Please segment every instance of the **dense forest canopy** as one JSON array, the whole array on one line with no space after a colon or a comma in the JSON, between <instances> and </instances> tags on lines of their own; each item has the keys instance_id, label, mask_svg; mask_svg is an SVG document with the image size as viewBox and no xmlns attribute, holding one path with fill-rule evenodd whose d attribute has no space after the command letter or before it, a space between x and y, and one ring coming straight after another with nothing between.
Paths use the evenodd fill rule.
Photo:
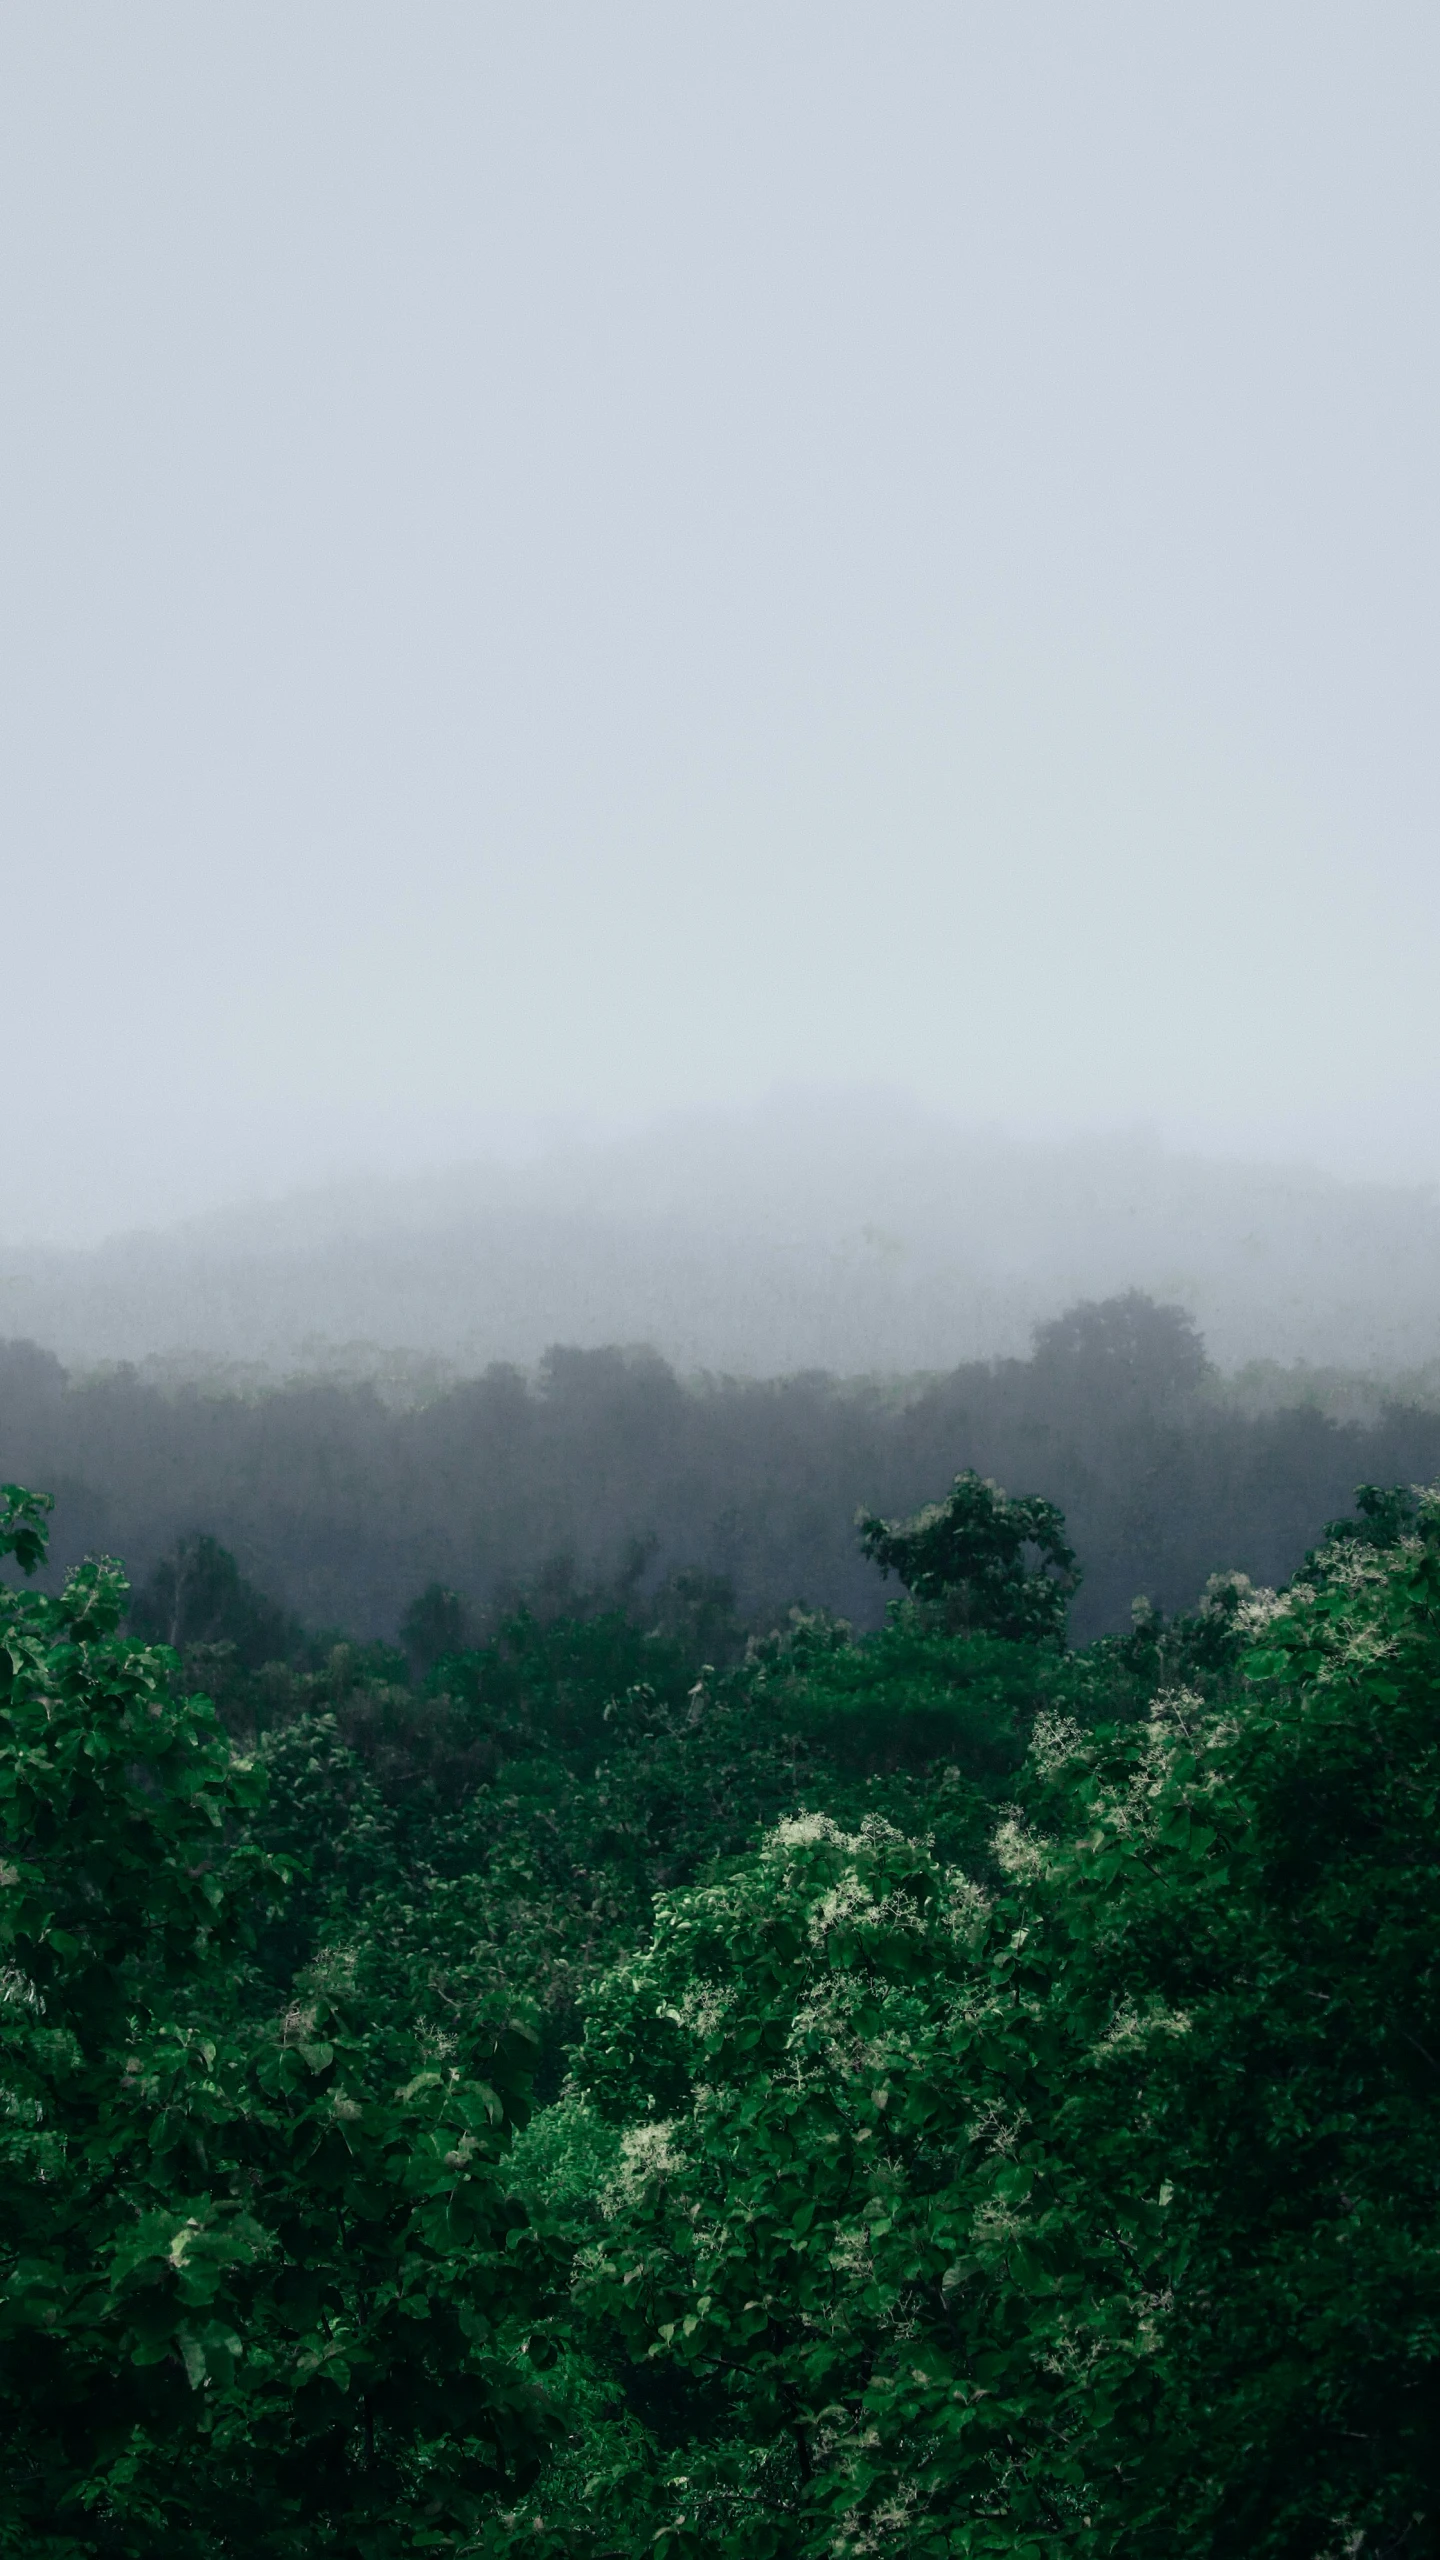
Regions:
<instances>
[{"instance_id":1,"label":"dense forest canopy","mask_svg":"<svg viewBox=\"0 0 1440 2560\"><path fill-rule=\"evenodd\" d=\"M1133 1291L1040 1326L1030 1355L888 1390L824 1378L685 1384L655 1354L564 1350L409 1404L313 1380L252 1397L161 1390L129 1371L73 1380L32 1344L0 1353L0 1910L0 2393L9 2449L0 2560L407 2560L424 2552L578 2560L904 2559L1217 2560L1440 2548L1440 2264L1434 2249L1440 1510L1440 1416L1396 1406L1369 1425L1227 1403L1188 1318Z\"/></svg>"},{"instance_id":2,"label":"dense forest canopy","mask_svg":"<svg viewBox=\"0 0 1440 2560\"><path fill-rule=\"evenodd\" d=\"M1395 1404L1365 1423L1338 1424L1310 1406L1249 1413L1217 1393L1197 1331L1182 1313L1133 1294L1079 1306L1038 1330L1030 1358L975 1362L936 1378L851 1384L822 1375L684 1382L653 1352L553 1348L532 1379L503 1366L403 1407L372 1386L304 1378L255 1396L158 1387L128 1369L70 1378L53 1356L23 1342L0 1346L0 1470L56 1490L54 1554L62 1567L97 1548L122 1553L142 1580L181 1537L207 1533L238 1557L246 1577L305 1623L395 1641L405 1610L434 1582L478 1612L546 1575L612 1583L643 1551L642 1592L685 1570L728 1578L742 1621L760 1625L797 1602L875 1624L884 1593L855 1545L855 1508L906 1515L967 1466L1057 1504L1085 1573L1070 1623L1081 1638L1124 1626L1137 1593L1167 1611L1185 1606L1217 1564L1272 1585L1287 1578L1357 1481L1425 1481L1440 1473L1440 1415Z\"/></svg>"},{"instance_id":3,"label":"dense forest canopy","mask_svg":"<svg viewBox=\"0 0 1440 2560\"><path fill-rule=\"evenodd\" d=\"M0 1551L30 1587L0 1586L0 2403L7 2433L4 2560L404 2560L441 2551L483 2560L861 2560L1219 2560L1435 2550L1440 2532L1440 2255L1436 2248L1440 1750L1440 1494L1364 1486L1279 1597L1222 1572L1185 1609L1072 1648L1064 1620L1076 1568L1055 1506L966 1472L911 1518L867 1517L862 1540L901 1589L871 1634L802 1610L746 1641L723 1583L676 1572L650 1607L554 1581L477 1628L438 1581L406 1613L407 1648L306 1637L205 1533L180 1542L134 1595L116 1565L90 1559L44 1591L48 1498L0 1490ZM1101 1347L1139 1396L1149 1318L1128 1338L1111 1313Z\"/></svg>"}]
</instances>

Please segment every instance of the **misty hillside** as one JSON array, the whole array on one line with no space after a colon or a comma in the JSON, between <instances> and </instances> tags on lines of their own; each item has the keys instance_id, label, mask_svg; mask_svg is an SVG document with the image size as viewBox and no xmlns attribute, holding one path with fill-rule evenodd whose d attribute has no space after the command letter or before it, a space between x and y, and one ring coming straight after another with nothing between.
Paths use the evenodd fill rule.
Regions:
<instances>
[{"instance_id":1,"label":"misty hillside","mask_svg":"<svg viewBox=\"0 0 1440 2560\"><path fill-rule=\"evenodd\" d=\"M1361 1482L1408 1483L1440 1477L1440 1414L1396 1402L1363 1421L1338 1422L1311 1405L1248 1413L1216 1392L1202 1343L1185 1314L1131 1294L1077 1308L1039 1329L1029 1358L965 1363L930 1378L847 1385L815 1371L769 1380L683 1379L655 1353L579 1347L551 1350L532 1379L504 1364L407 1405L362 1382L301 1377L260 1393L156 1385L129 1369L74 1376L35 1344L0 1342L0 1476L55 1492L55 1563L105 1549L143 1577L182 1536L218 1536L254 1583L309 1625L391 1639L419 1592L438 1581L481 1614L515 1590L623 1587L644 1612L675 1574L719 1577L747 1625L769 1625L793 1603L836 1609L863 1626L879 1622L887 1593L856 1544L856 1506L899 1515L936 1498L964 1467L1062 1507L1085 1575L1071 1623L1079 1638L1126 1625L1137 1593L1170 1612L1193 1604L1211 1570L1237 1568L1264 1585L1284 1582Z\"/></svg>"},{"instance_id":2,"label":"misty hillside","mask_svg":"<svg viewBox=\"0 0 1440 2560\"><path fill-rule=\"evenodd\" d=\"M1039 1143L968 1132L908 1104L873 1101L845 1106L773 1105L744 1117L677 1120L624 1140L558 1149L525 1166L483 1165L405 1180L355 1182L72 1251L10 1243L0 1260L0 1332L41 1342L69 1364L169 1360L197 1372L234 1362L276 1375L300 1368L379 1370L390 1351L472 1375L496 1359L532 1366L550 1344L646 1343L681 1371L770 1376L818 1368L849 1375L916 1373L1023 1351L1032 1327L1074 1301L1137 1288L1189 1310L1222 1370L1257 1361L1330 1365L1395 1378L1440 1360L1440 1191L1183 1154L1138 1137Z\"/></svg>"}]
</instances>

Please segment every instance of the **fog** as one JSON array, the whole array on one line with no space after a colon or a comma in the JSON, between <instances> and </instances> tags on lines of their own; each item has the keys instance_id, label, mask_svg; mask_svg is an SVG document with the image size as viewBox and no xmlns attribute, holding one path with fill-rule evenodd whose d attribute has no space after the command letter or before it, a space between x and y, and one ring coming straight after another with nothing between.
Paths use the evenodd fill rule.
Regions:
<instances>
[{"instance_id":1,"label":"fog","mask_svg":"<svg viewBox=\"0 0 1440 2560\"><path fill-rule=\"evenodd\" d=\"M1221 1372L1272 1368L1244 1381L1249 1399L1286 1396L1351 1411L1366 1379L1431 1403L1440 1398L1440 1190L1348 1181L1303 1167L1237 1163L1183 1154L1141 1134L1047 1142L971 1132L880 1093L679 1119L631 1138L555 1147L527 1163L475 1164L463 1172L344 1184L90 1248L12 1250L0 1270L0 1335L43 1341L79 1371L119 1359L148 1365L156 1381L254 1389L306 1369L375 1382L407 1401L501 1360L532 1368L549 1345L649 1344L683 1373L761 1376L818 1368L853 1377L933 1372L1028 1351L1032 1330L1074 1303L1141 1290L1190 1314Z\"/></svg>"},{"instance_id":2,"label":"fog","mask_svg":"<svg viewBox=\"0 0 1440 2560\"><path fill-rule=\"evenodd\" d=\"M1440 8L1427 0L0 0L0 2220L6 2255L0 2557L441 2552L558 2560L1039 2549L1121 2560L1440 2552L1437 2013L1440 1924L1440 756Z\"/></svg>"},{"instance_id":3,"label":"fog","mask_svg":"<svg viewBox=\"0 0 1440 2560\"><path fill-rule=\"evenodd\" d=\"M1419 1358L1433 1210L1322 1179L1424 1183L1440 1173L1436 965L1436 17L1421 7L784 7L166 6L111 12L57 1L0 14L4 370L3 775L8 1120L0 1225L14 1306L43 1338L94 1351L194 1342L256 1356L307 1331L524 1352L539 1324L532 1281L492 1321L453 1287L294 1269L273 1309L200 1322L157 1277L153 1340L112 1250L98 1298L68 1262L47 1314L33 1253L326 1187L429 1180L511 1222L517 1273L585 1146L624 1168L613 1253L544 1269L545 1322L663 1338L685 1360L923 1362L1003 1345L1071 1279L1170 1280L1216 1321L1225 1266L1236 1352ZM887 1205L883 1152L862 1141L851 1210L821 1170L794 1312L755 1237L781 1207L742 1213L735 1265L646 1262L641 1229L672 1220L665 1129L799 1091L821 1101L879 1089L1032 1172L977 1174L960 1206ZM1062 1141L1044 1249L979 1232L977 1203L1003 1204ZM1350 1237L1341 1255L1244 1256L1276 1163L1275 1233ZM417 1194L399 1222L456 1222ZM1057 1203L1091 1203L1067 1241Z\"/></svg>"}]
</instances>

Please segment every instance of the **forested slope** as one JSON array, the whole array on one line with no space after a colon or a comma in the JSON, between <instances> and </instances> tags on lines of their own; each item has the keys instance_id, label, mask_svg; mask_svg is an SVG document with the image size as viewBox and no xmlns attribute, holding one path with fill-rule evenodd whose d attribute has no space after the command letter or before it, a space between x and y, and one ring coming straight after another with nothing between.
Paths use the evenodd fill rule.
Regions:
<instances>
[{"instance_id":1,"label":"forested slope","mask_svg":"<svg viewBox=\"0 0 1440 2560\"><path fill-rule=\"evenodd\" d=\"M0 1328L53 1345L71 1365L164 1356L189 1369L235 1361L271 1377L322 1363L381 1367L396 1345L454 1374L478 1375L495 1359L532 1367L549 1344L649 1343L684 1374L917 1373L1025 1348L1032 1328L1069 1304L1133 1287L1189 1306L1227 1370L1255 1359L1363 1364L1391 1375L1427 1368L1440 1356L1434 1277L1440 1252L1440 1195L1433 1185L1344 1180L1303 1165L1190 1156L1135 1133L1041 1141L966 1129L893 1093L831 1101L774 1098L748 1112L685 1115L606 1141L548 1146L525 1162L484 1162L240 1203L165 1229L120 1233L81 1249L28 1244L12 1225L0 1252ZM184 1168L183 1182L224 1181L223 1156Z\"/></svg>"},{"instance_id":2,"label":"forested slope","mask_svg":"<svg viewBox=\"0 0 1440 2560\"><path fill-rule=\"evenodd\" d=\"M855 1506L904 1512L965 1466L1041 1492L1064 1508L1087 1575L1075 1612L1079 1636L1124 1625L1137 1592L1170 1609L1187 1604L1217 1563L1272 1584L1285 1579L1358 1480L1426 1481L1440 1471L1440 1415L1396 1406L1368 1424L1337 1424L1309 1406L1248 1416L1216 1393L1197 1334L1182 1316L1135 1295L1080 1308L1039 1330L1031 1358L972 1363L935 1379L873 1384L810 1374L766 1381L684 1380L649 1352L552 1350L532 1380L504 1367L404 1408L372 1388L305 1380L255 1396L157 1388L129 1370L71 1380L52 1356L23 1343L0 1350L0 1470L56 1489L55 1554L65 1564L96 1547L123 1553L142 1577L179 1535L205 1530L234 1550L248 1575L311 1623L391 1638L416 1591L439 1579L478 1609L568 1557L583 1582L612 1577L641 1546L646 1588L680 1567L728 1576L748 1622L800 1601L874 1624L878 1590L855 1551Z\"/></svg>"}]
</instances>

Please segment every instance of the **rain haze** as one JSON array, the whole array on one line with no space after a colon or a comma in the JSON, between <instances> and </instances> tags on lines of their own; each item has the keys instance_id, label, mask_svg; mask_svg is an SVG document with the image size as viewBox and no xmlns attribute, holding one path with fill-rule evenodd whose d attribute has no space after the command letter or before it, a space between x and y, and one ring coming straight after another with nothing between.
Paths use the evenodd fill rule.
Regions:
<instances>
[{"instance_id":1,"label":"rain haze","mask_svg":"<svg viewBox=\"0 0 1440 2560\"><path fill-rule=\"evenodd\" d=\"M544 1336L654 1341L683 1364L911 1367L1012 1349L1075 1288L1178 1292L1227 1355L1413 1366L1439 1355L1437 933L1436 18L1429 8L809 6L79 8L55 1L0 18L5 384L6 1327L82 1359L176 1350L293 1362L301 1342L356 1335L458 1358L537 1357ZM423 1302L384 1274L418 1227L450 1276Z\"/></svg>"},{"instance_id":2,"label":"rain haze","mask_svg":"<svg viewBox=\"0 0 1440 2560\"><path fill-rule=\"evenodd\" d=\"M1440 2560L1440 7L1436 0L0 0L0 2560Z\"/></svg>"}]
</instances>

